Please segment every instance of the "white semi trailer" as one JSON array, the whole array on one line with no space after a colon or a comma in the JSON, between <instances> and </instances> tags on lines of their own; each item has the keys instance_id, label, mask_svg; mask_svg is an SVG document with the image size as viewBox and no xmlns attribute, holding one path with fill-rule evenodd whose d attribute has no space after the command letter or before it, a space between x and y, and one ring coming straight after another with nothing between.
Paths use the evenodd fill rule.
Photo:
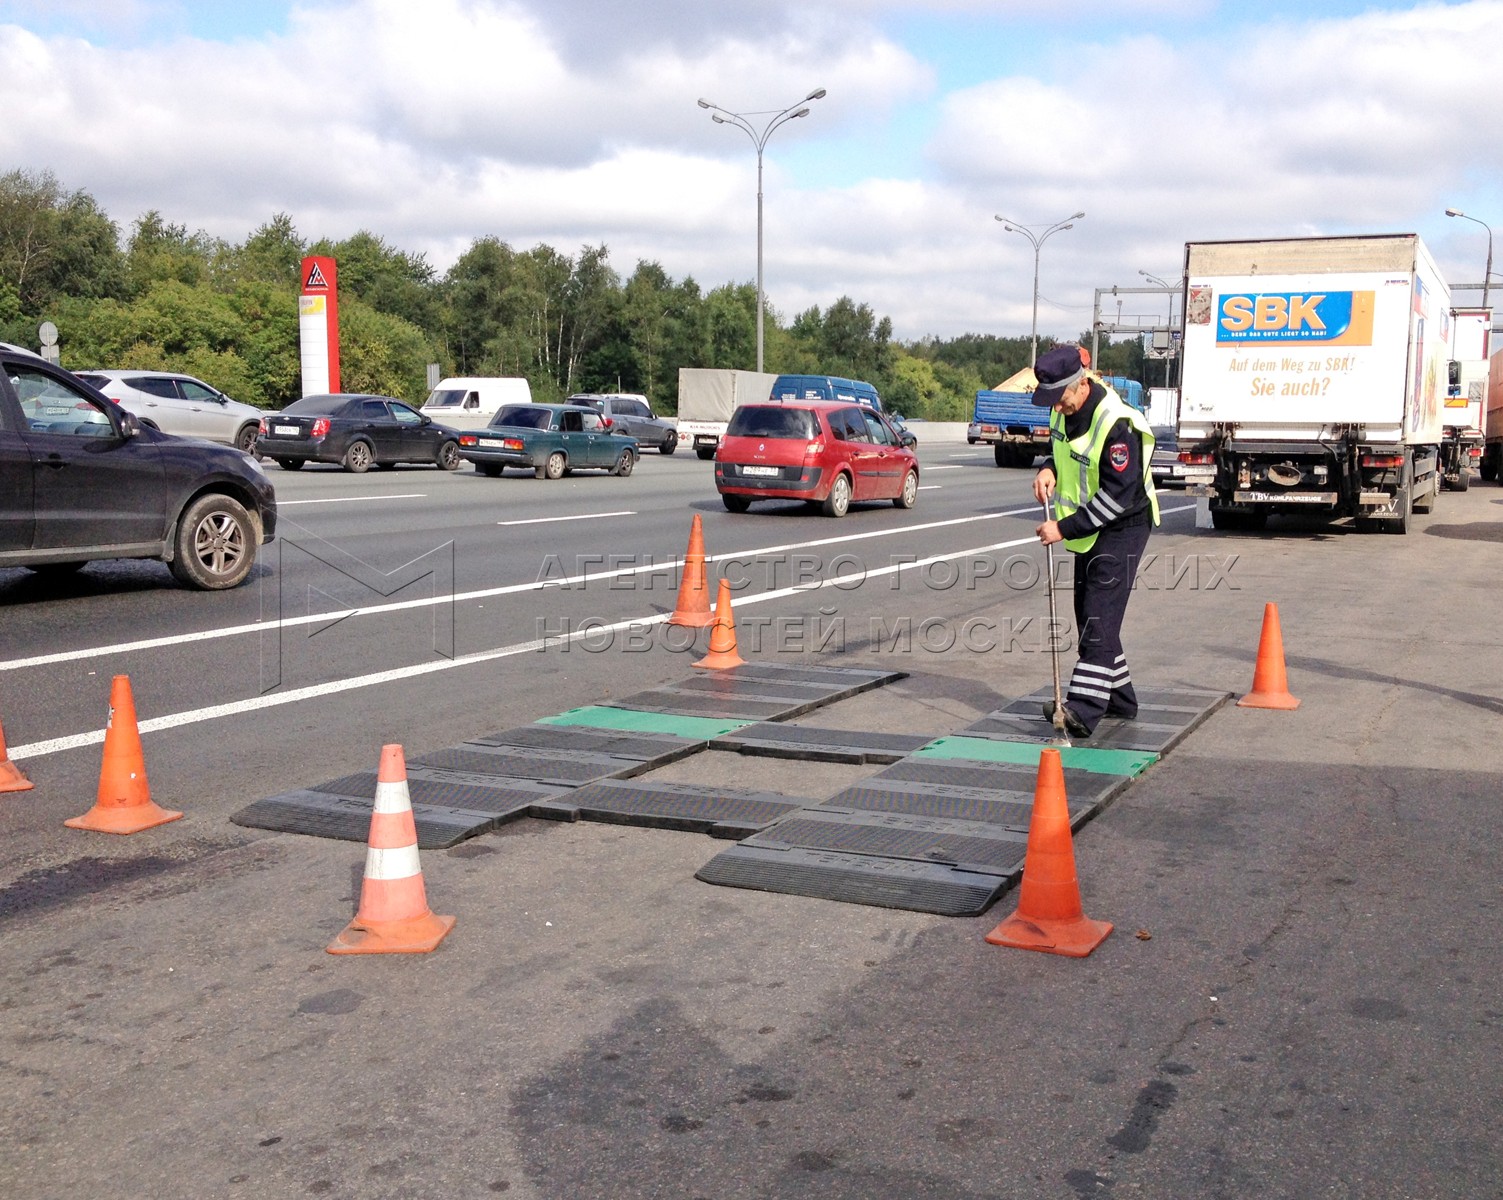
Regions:
<instances>
[{"instance_id":1,"label":"white semi trailer","mask_svg":"<svg viewBox=\"0 0 1503 1200\"><path fill-rule=\"evenodd\" d=\"M1217 528L1260 528L1270 513L1295 512L1354 518L1358 529L1408 532L1411 511L1429 511L1440 489L1439 459L1452 317L1449 289L1417 234L1187 243L1183 369L1179 416L1179 446L1182 462L1203 472L1191 493L1209 497L1211 520Z\"/></svg>"}]
</instances>

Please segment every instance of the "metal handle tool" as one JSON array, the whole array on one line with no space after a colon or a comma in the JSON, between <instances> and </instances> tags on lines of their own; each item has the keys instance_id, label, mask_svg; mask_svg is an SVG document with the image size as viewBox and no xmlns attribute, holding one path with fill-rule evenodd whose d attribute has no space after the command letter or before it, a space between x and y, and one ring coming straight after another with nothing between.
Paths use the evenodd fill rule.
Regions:
<instances>
[{"instance_id":1,"label":"metal handle tool","mask_svg":"<svg viewBox=\"0 0 1503 1200\"><path fill-rule=\"evenodd\" d=\"M1071 745L1065 722L1057 634L1057 614L1054 587L1054 565L1053 542L1046 546L1046 586L1049 610L1049 623L1048 634L1052 667L1054 703L1052 721L1055 732L1052 744L1067 746ZM1053 498L1050 494L1043 504L1046 520L1054 521Z\"/></svg>"}]
</instances>

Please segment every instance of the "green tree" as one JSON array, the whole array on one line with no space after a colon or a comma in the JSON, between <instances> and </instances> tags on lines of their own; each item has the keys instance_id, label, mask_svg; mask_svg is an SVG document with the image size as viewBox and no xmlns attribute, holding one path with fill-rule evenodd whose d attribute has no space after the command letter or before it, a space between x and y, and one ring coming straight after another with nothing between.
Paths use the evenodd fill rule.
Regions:
<instances>
[{"instance_id":1,"label":"green tree","mask_svg":"<svg viewBox=\"0 0 1503 1200\"><path fill-rule=\"evenodd\" d=\"M0 176L0 280L14 288L24 314L34 317L60 296L104 297L122 295L125 287L124 261L119 246L117 227L84 191L66 192L51 171L37 173L16 170Z\"/></svg>"}]
</instances>

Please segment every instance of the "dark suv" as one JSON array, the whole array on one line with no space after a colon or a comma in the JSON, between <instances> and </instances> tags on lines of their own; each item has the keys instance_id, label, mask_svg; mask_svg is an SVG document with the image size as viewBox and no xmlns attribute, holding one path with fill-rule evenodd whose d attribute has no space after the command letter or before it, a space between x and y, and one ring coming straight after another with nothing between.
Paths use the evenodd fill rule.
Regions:
<instances>
[{"instance_id":1,"label":"dark suv","mask_svg":"<svg viewBox=\"0 0 1503 1200\"><path fill-rule=\"evenodd\" d=\"M591 407L609 421L611 430L635 438L641 446L654 446L663 455L672 455L677 447L678 435L674 423L655 416L647 402L646 397L638 394L612 394L582 393L569 396L565 403Z\"/></svg>"},{"instance_id":2,"label":"dark suv","mask_svg":"<svg viewBox=\"0 0 1503 1200\"><path fill-rule=\"evenodd\" d=\"M716 485L727 510L744 513L753 501L764 499L797 499L820 507L826 516L843 517L853 501L888 500L900 508L914 507L919 481L917 457L880 413L857 403L798 400L741 405L735 410L715 456Z\"/></svg>"},{"instance_id":3,"label":"dark suv","mask_svg":"<svg viewBox=\"0 0 1503 1200\"><path fill-rule=\"evenodd\" d=\"M191 588L218 590L236 586L249 576L259 545L274 538L277 513L274 489L259 464L237 449L171 436L153 429L70 374L22 348L0 344L0 567L20 566L44 573L72 572L94 559L149 558L164 560L178 581Z\"/></svg>"}]
</instances>

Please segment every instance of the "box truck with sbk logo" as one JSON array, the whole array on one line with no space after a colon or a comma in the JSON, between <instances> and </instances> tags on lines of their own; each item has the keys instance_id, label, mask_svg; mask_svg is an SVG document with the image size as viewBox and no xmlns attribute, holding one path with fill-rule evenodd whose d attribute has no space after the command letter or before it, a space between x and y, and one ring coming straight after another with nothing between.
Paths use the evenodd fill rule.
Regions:
<instances>
[{"instance_id":1,"label":"box truck with sbk logo","mask_svg":"<svg viewBox=\"0 0 1503 1200\"><path fill-rule=\"evenodd\" d=\"M1439 459L1452 318L1449 288L1416 234L1187 243L1183 372L1178 438L1191 494L1210 497L1210 517L1216 528L1260 528L1270 513L1297 512L1354 518L1357 529L1408 532L1411 511L1428 512L1440 491Z\"/></svg>"}]
</instances>

